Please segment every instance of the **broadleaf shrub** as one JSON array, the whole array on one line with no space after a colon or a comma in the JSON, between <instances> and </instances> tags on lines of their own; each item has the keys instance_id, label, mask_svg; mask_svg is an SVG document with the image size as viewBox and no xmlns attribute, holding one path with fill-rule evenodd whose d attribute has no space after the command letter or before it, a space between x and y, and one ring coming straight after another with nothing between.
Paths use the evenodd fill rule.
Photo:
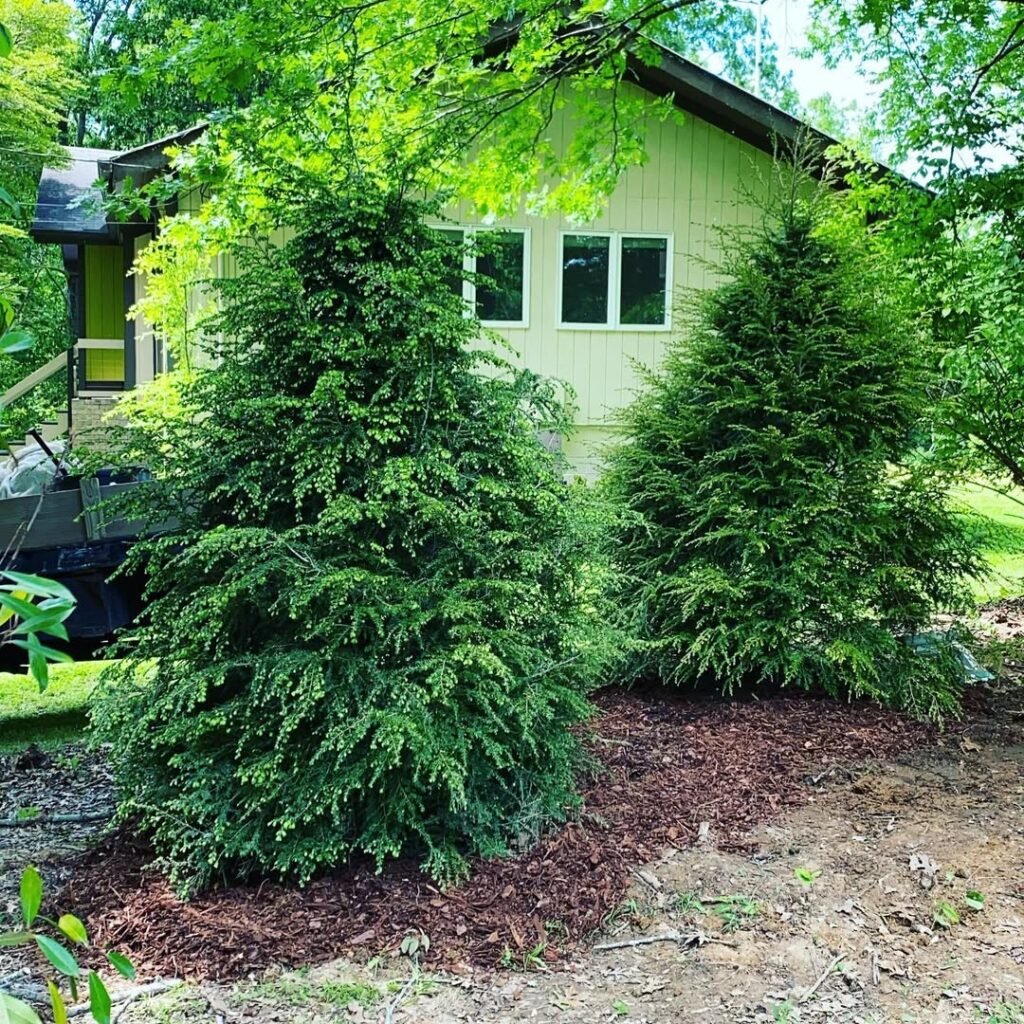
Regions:
<instances>
[{"instance_id":1,"label":"broadleaf shrub","mask_svg":"<svg viewBox=\"0 0 1024 1024\"><path fill-rule=\"evenodd\" d=\"M623 511L612 549L622 576L618 599L635 637L630 671L675 684L710 681L727 693L746 685L822 687L833 694L867 695L933 717L955 710L963 673L952 643L908 644L942 609L963 607L969 600L965 579L979 570L975 547L946 499L947 484L918 450L931 405L937 357L904 285L865 233L831 212L828 198L801 199L794 190L749 238L733 241L723 284L694 305L688 329L672 344L662 371L647 377L644 389L624 414L622 443L612 452L604 486Z\"/></svg>"},{"instance_id":2,"label":"broadleaf shrub","mask_svg":"<svg viewBox=\"0 0 1024 1024\"><path fill-rule=\"evenodd\" d=\"M99 738L109 741L125 813L138 815L183 889L223 876L286 875L302 879L360 852L377 860L416 853L438 878L463 871L466 853L496 853L572 803L580 739L572 728L591 714L586 696L609 650L596 548L602 513L581 491L564 483L560 459L539 442L538 432L561 423L564 401L557 388L473 345L479 330L450 285L462 255L422 221L428 209L401 198L371 193L313 202L292 216L297 235L281 249L238 245L239 277L220 283L222 313L203 329L211 366L180 375L174 417L148 413L125 438L129 458L152 466L155 477L132 514L178 520L174 533L142 543L135 555L151 581L145 621L126 639L131 653L95 714Z\"/></svg>"}]
</instances>

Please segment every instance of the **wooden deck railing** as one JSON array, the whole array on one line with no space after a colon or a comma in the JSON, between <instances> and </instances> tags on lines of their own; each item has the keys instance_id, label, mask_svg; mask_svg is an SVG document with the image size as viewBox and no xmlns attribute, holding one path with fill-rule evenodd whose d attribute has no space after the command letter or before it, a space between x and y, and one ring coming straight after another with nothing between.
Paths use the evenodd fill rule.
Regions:
<instances>
[{"instance_id":1,"label":"wooden deck railing","mask_svg":"<svg viewBox=\"0 0 1024 1024\"><path fill-rule=\"evenodd\" d=\"M0 409L7 407L68 365L68 352L64 351L55 356L46 363L14 385L0 396ZM73 347L75 352L86 349L122 349L124 344L123 339L80 338Z\"/></svg>"},{"instance_id":2,"label":"wooden deck railing","mask_svg":"<svg viewBox=\"0 0 1024 1024\"><path fill-rule=\"evenodd\" d=\"M0 409L8 406L62 369L67 367L67 352L61 352L46 363L14 385L0 396Z\"/></svg>"}]
</instances>

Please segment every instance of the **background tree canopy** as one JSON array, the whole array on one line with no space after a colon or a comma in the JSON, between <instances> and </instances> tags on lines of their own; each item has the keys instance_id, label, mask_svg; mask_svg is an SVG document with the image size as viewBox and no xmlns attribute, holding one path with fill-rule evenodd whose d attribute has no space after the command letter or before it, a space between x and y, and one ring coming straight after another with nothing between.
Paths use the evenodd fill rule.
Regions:
<instances>
[{"instance_id":1,"label":"background tree canopy","mask_svg":"<svg viewBox=\"0 0 1024 1024\"><path fill-rule=\"evenodd\" d=\"M242 11L242 5L231 1L211 10L209 4L192 0L78 0L77 5L82 14L81 57L88 79L88 90L81 95L75 110L75 138L80 145L87 140L116 148L146 142L192 125L217 109L217 100L183 79L153 78L145 74L146 67L167 66L167 52L180 46L182 27L204 20L230 21ZM779 67L777 46L766 30L759 52L757 46L757 19L751 8L718 0L708 0L670 12L650 25L651 35L680 53L699 61L708 61L730 79L749 89L758 83L760 93L793 112L800 106L789 76ZM260 89L258 80L234 95L247 99ZM495 10L491 16L500 19L504 14Z\"/></svg>"},{"instance_id":2,"label":"background tree canopy","mask_svg":"<svg viewBox=\"0 0 1024 1024\"><path fill-rule=\"evenodd\" d=\"M65 158L59 143L67 112L78 96L77 48L72 34L75 22L73 9L58 0L0 0L0 23L6 26L13 44L10 54L0 61L0 188L14 203L0 203L0 294L11 302L15 315L12 327L29 328L36 342L31 349L0 360L0 393L66 348L69 342L66 285L59 249L30 242L26 232L33 214L39 174L44 164L60 165ZM6 429L16 434L36 424L58 406L65 384L59 376L5 413Z\"/></svg>"}]
</instances>

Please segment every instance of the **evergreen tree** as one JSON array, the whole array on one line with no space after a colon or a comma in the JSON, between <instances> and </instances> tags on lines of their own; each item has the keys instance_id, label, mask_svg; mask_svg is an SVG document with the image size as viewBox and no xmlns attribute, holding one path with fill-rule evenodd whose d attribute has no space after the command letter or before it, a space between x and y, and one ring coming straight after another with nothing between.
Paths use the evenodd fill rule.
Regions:
<instances>
[{"instance_id":1,"label":"evergreen tree","mask_svg":"<svg viewBox=\"0 0 1024 1024\"><path fill-rule=\"evenodd\" d=\"M134 454L158 471L137 513L179 521L174 534L142 544L136 558L151 578L146 622L128 638L134 652L98 714L99 735L109 741L125 813L138 814L184 888L220 875L287 874L303 879L358 852L377 859L419 852L438 877L459 872L466 852L495 853L571 803L579 742L572 729L591 713L585 695L606 647L592 587L594 516L562 479L562 464L537 439L561 412L554 387L506 365L471 344L479 330L450 285L462 255L424 223L420 205L363 188L362 194L311 203L293 216L297 236L281 249L238 245L241 276L221 284L222 314L205 333L215 366L181 375L179 415L148 418L134 428Z\"/></svg>"},{"instance_id":2,"label":"evergreen tree","mask_svg":"<svg viewBox=\"0 0 1024 1024\"><path fill-rule=\"evenodd\" d=\"M824 210L825 196L803 202L793 193L776 217L735 249L726 267L730 279L697 305L689 332L674 343L664 366L624 415L624 441L612 456L605 486L625 510L613 552L624 575L619 600L637 637L633 670L675 684L713 679L725 693L747 684L822 686L832 693L866 694L932 716L954 708L962 672L950 645L935 644L924 654L906 640L928 627L936 610L965 604L964 577L977 569L974 552L946 499L944 483L914 451L916 432L929 410L934 357L908 294L864 240L864 232L834 229Z\"/></svg>"}]
</instances>

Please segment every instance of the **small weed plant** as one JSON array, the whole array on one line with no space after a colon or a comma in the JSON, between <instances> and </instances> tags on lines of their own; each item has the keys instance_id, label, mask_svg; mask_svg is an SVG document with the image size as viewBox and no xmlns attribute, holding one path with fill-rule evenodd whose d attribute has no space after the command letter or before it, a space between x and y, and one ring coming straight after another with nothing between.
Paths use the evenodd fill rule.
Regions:
<instances>
[{"instance_id":1,"label":"small weed plant","mask_svg":"<svg viewBox=\"0 0 1024 1024\"><path fill-rule=\"evenodd\" d=\"M756 900L748 896L739 894L717 896L706 901L706 907L712 914L720 920L724 931L729 932L734 931L757 918L761 912L761 906Z\"/></svg>"},{"instance_id":2,"label":"small weed plant","mask_svg":"<svg viewBox=\"0 0 1024 1024\"><path fill-rule=\"evenodd\" d=\"M794 869L794 876L798 882L807 888L812 888L821 873L820 869L813 869L805 867L798 867Z\"/></svg>"},{"instance_id":3,"label":"small weed plant","mask_svg":"<svg viewBox=\"0 0 1024 1024\"><path fill-rule=\"evenodd\" d=\"M50 973L45 980L55 1022L66 1022L69 1016L68 999L73 1003L83 997L88 1001L84 1004L96 1024L111 1024L112 1001L104 981L95 970L83 971L72 949L89 949L89 938L84 924L74 915L66 913L54 919L41 913L44 889L42 877L34 867L27 867L22 874L20 884L21 928L0 934L0 947L35 946ZM0 989L0 1020L6 1024L42 1024L40 1017L32 1007L7 991ZM135 978L135 969L127 958L116 952L107 952L108 963L119 973L130 980Z\"/></svg>"},{"instance_id":4,"label":"small weed plant","mask_svg":"<svg viewBox=\"0 0 1024 1024\"><path fill-rule=\"evenodd\" d=\"M1024 1024L1024 1004L1000 1004L992 1008L987 1015L979 1014L979 1019L984 1021L984 1024Z\"/></svg>"}]
</instances>

